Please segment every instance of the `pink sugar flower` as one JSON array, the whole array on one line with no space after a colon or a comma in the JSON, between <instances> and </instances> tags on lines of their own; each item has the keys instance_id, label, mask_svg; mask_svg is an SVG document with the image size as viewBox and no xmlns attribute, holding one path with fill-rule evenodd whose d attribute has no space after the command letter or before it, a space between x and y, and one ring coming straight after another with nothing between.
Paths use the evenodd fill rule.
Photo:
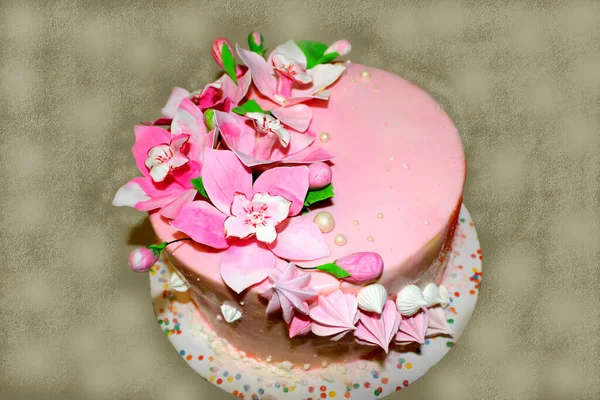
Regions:
<instances>
[{"instance_id":1,"label":"pink sugar flower","mask_svg":"<svg viewBox=\"0 0 600 400\"><path fill-rule=\"evenodd\" d=\"M212 205L205 201L195 201L184 206L180 214L171 224L176 229L185 233L195 241L214 248L225 250L220 263L220 274L225 283L238 293L266 278L270 269L274 268L276 256L292 261L308 261L328 256L330 252L321 232L308 216L299 216L308 188L308 170L307 166L279 167L264 171L253 184L251 171L243 165L233 152L226 150L214 150L207 147L202 172L202 181Z\"/></svg>"},{"instance_id":2,"label":"pink sugar flower","mask_svg":"<svg viewBox=\"0 0 600 400\"><path fill-rule=\"evenodd\" d=\"M135 126L136 141L132 150L137 165L143 177L136 177L119 189L114 198L113 205L118 206L130 206L142 211L160 209L161 214L168 218L175 218L180 212L182 207L193 200L197 192L193 187L190 180L198 176L203 162L204 148L212 145L212 136L208 134L204 125L202 112L189 100L185 98L179 106L171 125L171 132L155 126Z\"/></svg>"},{"instance_id":3,"label":"pink sugar flower","mask_svg":"<svg viewBox=\"0 0 600 400\"><path fill-rule=\"evenodd\" d=\"M289 337L292 338L296 336L300 336L305 335L311 332L312 323L309 316L300 314L294 314L292 318L291 322L288 326L289 333Z\"/></svg>"},{"instance_id":4,"label":"pink sugar flower","mask_svg":"<svg viewBox=\"0 0 600 400\"><path fill-rule=\"evenodd\" d=\"M308 287L311 277L310 273L304 273L299 275L297 267L290 262L284 272L274 269L269 274L269 279L272 286L260 295L269 300L266 312L270 314L280 310L282 311L284 321L290 325L292 322L292 318L296 312L306 315L309 313L308 301L316 297L319 294L314 290ZM296 327L298 328L296 321Z\"/></svg>"},{"instance_id":5,"label":"pink sugar flower","mask_svg":"<svg viewBox=\"0 0 600 400\"><path fill-rule=\"evenodd\" d=\"M282 125L283 120L280 115L286 114L287 121L298 127L292 120L296 122L301 121L301 117L294 119L287 111L297 106L309 108L303 104L285 109L272 110L273 115L279 119L268 116L264 118L248 112L250 118L233 113L215 111L215 121L221 136L228 148L236 154L243 164L249 167L278 163L308 164L313 162L330 160L332 156L323 148L311 146L316 139L312 132L301 133L288 124L289 130ZM280 114L276 112L286 110Z\"/></svg>"},{"instance_id":6,"label":"pink sugar flower","mask_svg":"<svg viewBox=\"0 0 600 400\"><path fill-rule=\"evenodd\" d=\"M320 64L308 69L306 56L294 41L290 40L274 49L268 60L253 52L237 47L238 55L251 72L253 81L260 92L274 102L282 106L289 106L313 99L322 99L326 101L329 97L329 93L325 89L336 81L345 70L344 66L332 64Z\"/></svg>"}]
</instances>

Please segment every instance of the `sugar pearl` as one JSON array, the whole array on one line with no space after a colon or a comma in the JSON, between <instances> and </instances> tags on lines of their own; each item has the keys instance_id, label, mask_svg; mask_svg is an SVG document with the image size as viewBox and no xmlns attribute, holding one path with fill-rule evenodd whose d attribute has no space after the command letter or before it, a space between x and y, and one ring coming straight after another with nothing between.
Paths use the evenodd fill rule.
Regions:
<instances>
[{"instance_id":1,"label":"sugar pearl","mask_svg":"<svg viewBox=\"0 0 600 400\"><path fill-rule=\"evenodd\" d=\"M335 226L335 222L333 216L328 212L324 211L318 213L313 220L319 229L323 233L328 233L333 230Z\"/></svg>"},{"instance_id":2,"label":"sugar pearl","mask_svg":"<svg viewBox=\"0 0 600 400\"><path fill-rule=\"evenodd\" d=\"M343 246L347 243L347 239L345 235L341 234L339 234L335 236L334 240L335 244L339 246Z\"/></svg>"},{"instance_id":3,"label":"sugar pearl","mask_svg":"<svg viewBox=\"0 0 600 400\"><path fill-rule=\"evenodd\" d=\"M366 70L365 70L361 72L361 77L366 79L369 78L370 78L370 73Z\"/></svg>"},{"instance_id":4,"label":"sugar pearl","mask_svg":"<svg viewBox=\"0 0 600 400\"><path fill-rule=\"evenodd\" d=\"M324 143L328 142L331 139L329 133L325 132L322 132L319 136L319 140Z\"/></svg>"},{"instance_id":5,"label":"sugar pearl","mask_svg":"<svg viewBox=\"0 0 600 400\"><path fill-rule=\"evenodd\" d=\"M379 88L379 86L378 85L374 85L373 88L374 90L378 90Z\"/></svg>"},{"instance_id":6,"label":"sugar pearl","mask_svg":"<svg viewBox=\"0 0 600 400\"><path fill-rule=\"evenodd\" d=\"M382 219L384 215L382 214L384 213L378 213L377 216L378 219Z\"/></svg>"},{"instance_id":7,"label":"sugar pearl","mask_svg":"<svg viewBox=\"0 0 600 400\"><path fill-rule=\"evenodd\" d=\"M354 220L353 223L354 226L358 226L359 225L359 221L358 220Z\"/></svg>"},{"instance_id":8,"label":"sugar pearl","mask_svg":"<svg viewBox=\"0 0 600 400\"><path fill-rule=\"evenodd\" d=\"M368 242L373 242L374 238L372 236L368 236L367 239Z\"/></svg>"}]
</instances>

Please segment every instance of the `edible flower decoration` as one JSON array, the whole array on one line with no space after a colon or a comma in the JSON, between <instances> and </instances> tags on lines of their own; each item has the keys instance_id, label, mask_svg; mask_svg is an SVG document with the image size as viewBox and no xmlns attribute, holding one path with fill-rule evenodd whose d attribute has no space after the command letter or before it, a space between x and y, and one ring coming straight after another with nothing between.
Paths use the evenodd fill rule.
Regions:
<instances>
[{"instance_id":1,"label":"edible flower decoration","mask_svg":"<svg viewBox=\"0 0 600 400\"><path fill-rule=\"evenodd\" d=\"M260 295L270 300L269 301L266 311L269 315L281 309L284 321L289 324L292 323L293 315L297 312L304 315L308 315L309 311L308 301L316 297L319 294L314 290L308 287L312 275L305 273L299 275L298 270L293 263L289 263L284 272L274 269L269 273L269 280L272 286Z\"/></svg>"},{"instance_id":2,"label":"edible flower decoration","mask_svg":"<svg viewBox=\"0 0 600 400\"><path fill-rule=\"evenodd\" d=\"M327 100L330 94L325 89L337 80L345 70L344 66L326 63L334 60L337 56L348 54L351 48L348 42L339 42L329 47L322 43L310 41L296 41L291 40L275 48L267 60L257 53L237 47L238 55L251 72L253 81L260 92L275 103L284 106L290 106L313 99Z\"/></svg>"},{"instance_id":3,"label":"edible flower decoration","mask_svg":"<svg viewBox=\"0 0 600 400\"><path fill-rule=\"evenodd\" d=\"M116 206L130 206L142 211L160 209L161 214L168 218L175 218L179 213L184 205L192 201L197 193L190 180L199 174L204 159L204 147L212 147L212 135L208 134L203 121L203 114L190 100L184 99L179 106L170 128L170 132L156 126L135 126L135 133L136 140L132 152L142 176L133 179L118 190L112 204Z\"/></svg>"},{"instance_id":4,"label":"edible flower decoration","mask_svg":"<svg viewBox=\"0 0 600 400\"><path fill-rule=\"evenodd\" d=\"M224 282L237 293L267 278L269 271L275 266L276 256L286 260L307 261L329 256L330 250L318 228L308 216L299 216L308 188L308 167L302 166L272 168L262 173L253 184L251 173L231 151L206 148L201 178L198 182L199 188L213 204L206 201L195 201L184 206L178 217L170 223L173 227L189 236L195 241L214 248L226 250L221 257L220 273Z\"/></svg>"},{"instance_id":5,"label":"edible flower decoration","mask_svg":"<svg viewBox=\"0 0 600 400\"><path fill-rule=\"evenodd\" d=\"M235 112L229 113L215 111L214 120L224 142L247 167L256 167L271 164L305 164L329 160L333 157L324 149L320 147L309 147L316 139L312 132L302 133L285 123L293 120L297 122L303 118L298 117L294 120L287 111L281 113L277 110L272 110L269 115L257 105L250 107L246 106L240 113L250 109L255 111L246 112L245 115L240 115ZM291 123L298 128L299 124ZM280 117L286 115L287 119Z\"/></svg>"}]
</instances>

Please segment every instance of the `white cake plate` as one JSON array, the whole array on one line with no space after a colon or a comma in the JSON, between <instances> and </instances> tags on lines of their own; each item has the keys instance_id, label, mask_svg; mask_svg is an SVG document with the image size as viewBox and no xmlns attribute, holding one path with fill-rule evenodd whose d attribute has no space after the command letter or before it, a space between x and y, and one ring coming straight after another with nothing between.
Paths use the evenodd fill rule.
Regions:
<instances>
[{"instance_id":1,"label":"white cake plate","mask_svg":"<svg viewBox=\"0 0 600 400\"><path fill-rule=\"evenodd\" d=\"M164 257L150 270L150 285L154 308L160 326L182 358L204 379L239 398L253 400L296 399L311 400L335 398L340 399L380 399L407 386L421 377L453 347L468 324L477 300L481 281L482 261L480 245L473 222L466 208L462 205L454 237L450 258L442 282L449 290L451 297L451 305L445 309L449 325L454 333L453 337L439 337L428 339L418 350L409 352L390 351L383 364L365 361L321 366L316 359L316 368L305 371L301 365L293 368L287 363L277 364L257 361L236 350L214 332L202 319L187 292L182 293L169 290L168 280L174 269Z\"/></svg>"}]
</instances>

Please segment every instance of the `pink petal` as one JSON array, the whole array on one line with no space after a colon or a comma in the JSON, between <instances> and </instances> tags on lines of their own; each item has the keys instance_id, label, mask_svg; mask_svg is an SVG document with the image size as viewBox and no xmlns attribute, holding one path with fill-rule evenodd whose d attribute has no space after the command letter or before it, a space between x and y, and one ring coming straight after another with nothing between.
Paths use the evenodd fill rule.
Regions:
<instances>
[{"instance_id":1,"label":"pink petal","mask_svg":"<svg viewBox=\"0 0 600 400\"><path fill-rule=\"evenodd\" d=\"M154 126L135 126L134 129L136 140L132 148L132 152L139 170L144 176L149 177L149 169L146 167L145 162L148 156L148 152L154 147L163 144L169 145L171 138L171 134L164 129Z\"/></svg>"},{"instance_id":2,"label":"pink petal","mask_svg":"<svg viewBox=\"0 0 600 400\"><path fill-rule=\"evenodd\" d=\"M252 239L247 240L238 241L233 245L223 254L220 265L220 273L223 280L228 286L236 292L240 293L249 287L264 280L268 275L268 271L274 267L276 260L274 255L262 244Z\"/></svg>"},{"instance_id":3,"label":"pink petal","mask_svg":"<svg viewBox=\"0 0 600 400\"><path fill-rule=\"evenodd\" d=\"M252 76L249 70L243 75L238 79L238 85L236 85L230 77L226 73L219 79L222 83L223 98L227 98L231 100L235 105L239 104L242 99L246 96L252 80Z\"/></svg>"},{"instance_id":4,"label":"pink petal","mask_svg":"<svg viewBox=\"0 0 600 400\"><path fill-rule=\"evenodd\" d=\"M330 94L328 90L323 90L313 94L295 93L292 90L292 96L286 100L286 106L290 106L312 100L328 100ZM307 89L311 91L313 89Z\"/></svg>"},{"instance_id":5,"label":"pink petal","mask_svg":"<svg viewBox=\"0 0 600 400\"><path fill-rule=\"evenodd\" d=\"M307 96L312 96L326 88L335 82L343 73L347 68L344 66L333 64L320 64L307 71L313 78L313 82L308 88L296 89L292 89L292 98Z\"/></svg>"},{"instance_id":6,"label":"pink petal","mask_svg":"<svg viewBox=\"0 0 600 400\"><path fill-rule=\"evenodd\" d=\"M172 219L176 219L181 212L184 206L192 202L197 193L197 189L188 189L176 199L170 203L166 205L160 210L160 214L167 218Z\"/></svg>"},{"instance_id":7,"label":"pink petal","mask_svg":"<svg viewBox=\"0 0 600 400\"><path fill-rule=\"evenodd\" d=\"M255 182L253 187L254 193L267 193L272 196L280 196L292 202L289 212L289 216L297 215L302 209L308 188L308 178L309 172L307 166L296 166L294 167L280 167L267 170L261 174Z\"/></svg>"},{"instance_id":8,"label":"pink petal","mask_svg":"<svg viewBox=\"0 0 600 400\"><path fill-rule=\"evenodd\" d=\"M174 118L177 112L177 109L183 99L187 98L190 94L188 90L178 87L174 87L169 97L165 106L161 109L161 113L168 118Z\"/></svg>"},{"instance_id":9,"label":"pink petal","mask_svg":"<svg viewBox=\"0 0 600 400\"><path fill-rule=\"evenodd\" d=\"M113 202L118 203L114 205L125 205L134 207L141 211L148 211L163 207L176 199L183 193L184 189L175 183L168 184L162 183L154 183L151 178L141 177L136 177L118 191Z\"/></svg>"},{"instance_id":10,"label":"pink petal","mask_svg":"<svg viewBox=\"0 0 600 400\"><path fill-rule=\"evenodd\" d=\"M268 62L271 63L274 55L279 54L300 64L306 69L307 63L306 56L298 46L293 40L288 40L288 41L276 47L270 54Z\"/></svg>"},{"instance_id":11,"label":"pink petal","mask_svg":"<svg viewBox=\"0 0 600 400\"><path fill-rule=\"evenodd\" d=\"M215 121L222 136L229 148L246 154L250 154L254 148L256 139L256 132L254 128L248 124L246 124L247 118L234 113L227 113L219 111L215 111Z\"/></svg>"},{"instance_id":12,"label":"pink petal","mask_svg":"<svg viewBox=\"0 0 600 400\"><path fill-rule=\"evenodd\" d=\"M272 314L282 309L281 305L280 298L278 293L273 291L270 298L268 299L270 300L268 304L267 303L266 313L268 314Z\"/></svg>"},{"instance_id":13,"label":"pink petal","mask_svg":"<svg viewBox=\"0 0 600 400\"><path fill-rule=\"evenodd\" d=\"M186 98L181 101L171 125L171 133L174 135L184 133L192 136L198 138L202 135L206 134L206 130L203 125L203 115L199 108L189 99Z\"/></svg>"},{"instance_id":14,"label":"pink petal","mask_svg":"<svg viewBox=\"0 0 600 400\"><path fill-rule=\"evenodd\" d=\"M250 171L244 166L233 152L224 150L215 150L207 148L205 151L205 161L202 170L202 177L204 186L210 199L214 205L226 215L230 215L230 208L232 204L235 193L241 193L249 197L252 192L252 176Z\"/></svg>"},{"instance_id":15,"label":"pink petal","mask_svg":"<svg viewBox=\"0 0 600 400\"><path fill-rule=\"evenodd\" d=\"M113 200L112 205L115 206L124 206L135 207L138 203L150 200L150 198L148 195L136 181L141 178L135 178L127 183L118 190Z\"/></svg>"},{"instance_id":16,"label":"pink petal","mask_svg":"<svg viewBox=\"0 0 600 400\"><path fill-rule=\"evenodd\" d=\"M271 110L272 114L282 122L292 128L300 132L305 132L308 128L312 119L312 110L306 104L299 104L289 107L281 107Z\"/></svg>"},{"instance_id":17,"label":"pink petal","mask_svg":"<svg viewBox=\"0 0 600 400\"><path fill-rule=\"evenodd\" d=\"M195 201L184 206L176 219L171 221L171 225L178 230L188 235L195 241L217 249L224 249L230 246L225 237L224 226L226 216L206 201Z\"/></svg>"},{"instance_id":18,"label":"pink petal","mask_svg":"<svg viewBox=\"0 0 600 400\"><path fill-rule=\"evenodd\" d=\"M271 154L271 160L285 160L289 157L292 156L301 151L304 150L314 142L315 138L312 134L308 132L304 133L300 133L291 129L288 131L290 135L289 144L286 148L279 146L275 146Z\"/></svg>"},{"instance_id":19,"label":"pink petal","mask_svg":"<svg viewBox=\"0 0 600 400\"><path fill-rule=\"evenodd\" d=\"M307 335L311 330L311 325L312 323L309 317L301 314L295 314L292 318L291 322L288 327L289 329L289 337L292 338L296 336Z\"/></svg>"},{"instance_id":20,"label":"pink petal","mask_svg":"<svg viewBox=\"0 0 600 400\"><path fill-rule=\"evenodd\" d=\"M244 194L239 193L235 193L234 196L233 201L231 206L230 215L237 216L247 215L245 209L250 206L251 202Z\"/></svg>"},{"instance_id":21,"label":"pink petal","mask_svg":"<svg viewBox=\"0 0 600 400\"><path fill-rule=\"evenodd\" d=\"M293 155L286 157L282 162L289 163L311 163L323 161L327 161L333 159L332 155L324 149L322 148L309 147Z\"/></svg>"},{"instance_id":22,"label":"pink petal","mask_svg":"<svg viewBox=\"0 0 600 400\"><path fill-rule=\"evenodd\" d=\"M315 335L320 336L329 336L336 335L342 333L346 333L352 329L341 327L334 327L318 324L313 321L311 326L311 330ZM342 334L338 339L344 336ZM312 318L312 313L311 316Z\"/></svg>"},{"instance_id":23,"label":"pink petal","mask_svg":"<svg viewBox=\"0 0 600 400\"><path fill-rule=\"evenodd\" d=\"M309 215L297 216L299 217L290 218L280 225L281 229L274 244L270 245L271 250L279 257L290 260L303 261L310 261L325 257L330 254L330 250L322 234Z\"/></svg>"},{"instance_id":24,"label":"pink petal","mask_svg":"<svg viewBox=\"0 0 600 400\"><path fill-rule=\"evenodd\" d=\"M243 49L236 45L238 54L240 58L249 69L252 77L252 80L260 92L275 102L277 102L274 96L278 79L274 75L273 68L259 55L253 52Z\"/></svg>"}]
</instances>

